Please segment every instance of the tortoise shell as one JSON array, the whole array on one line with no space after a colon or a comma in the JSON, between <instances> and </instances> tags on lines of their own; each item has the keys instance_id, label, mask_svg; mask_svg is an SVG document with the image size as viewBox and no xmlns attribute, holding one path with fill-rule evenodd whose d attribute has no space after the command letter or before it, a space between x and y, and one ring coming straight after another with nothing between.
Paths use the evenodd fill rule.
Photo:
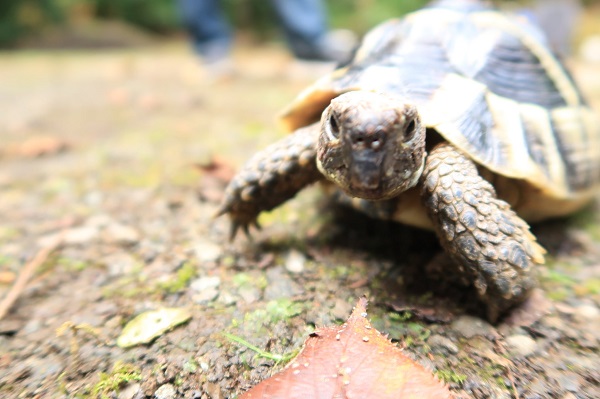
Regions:
<instances>
[{"instance_id":1,"label":"tortoise shell","mask_svg":"<svg viewBox=\"0 0 600 399\"><path fill-rule=\"evenodd\" d=\"M495 175L522 181L542 199L552 200L552 207L567 207L562 211L542 211L540 215L567 213L569 206L576 208L590 199L600 184L600 120L585 101L570 75L549 48L543 34L534 26L516 17L512 18L478 2L446 0L398 19L384 23L367 34L352 60L303 91L285 112L282 121L286 128L292 130L316 122L332 99L345 92L359 89L400 94L416 104L425 124ZM540 204L531 204L531 209Z\"/></svg>"}]
</instances>

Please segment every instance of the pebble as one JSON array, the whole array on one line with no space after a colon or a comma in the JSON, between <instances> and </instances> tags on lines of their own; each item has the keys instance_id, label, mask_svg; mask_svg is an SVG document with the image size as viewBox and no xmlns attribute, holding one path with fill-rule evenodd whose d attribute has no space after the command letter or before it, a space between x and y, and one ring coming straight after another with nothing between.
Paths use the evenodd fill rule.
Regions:
<instances>
[{"instance_id":1,"label":"pebble","mask_svg":"<svg viewBox=\"0 0 600 399\"><path fill-rule=\"evenodd\" d=\"M196 243L194 249L195 254L198 260L203 263L208 262L214 262L218 260L222 255L222 248L218 245L210 241L206 240L201 240Z\"/></svg>"},{"instance_id":2,"label":"pebble","mask_svg":"<svg viewBox=\"0 0 600 399\"><path fill-rule=\"evenodd\" d=\"M255 302L260 299L261 293L261 292L258 288L249 286L243 286L238 289L238 294L247 304L251 304Z\"/></svg>"},{"instance_id":3,"label":"pebble","mask_svg":"<svg viewBox=\"0 0 600 399\"><path fill-rule=\"evenodd\" d=\"M236 298L231 293L224 291L220 291L219 294L218 298L218 302L224 305L228 306L232 305L236 303Z\"/></svg>"},{"instance_id":4,"label":"pebble","mask_svg":"<svg viewBox=\"0 0 600 399\"><path fill-rule=\"evenodd\" d=\"M571 392L579 392L581 384L579 378L576 374L572 373L562 373L556 377L558 383L561 388L566 391Z\"/></svg>"},{"instance_id":5,"label":"pebble","mask_svg":"<svg viewBox=\"0 0 600 399\"><path fill-rule=\"evenodd\" d=\"M506 342L509 352L514 356L523 357L528 356L536 352L538 348L537 342L529 336L523 335L517 334L519 335L513 335L506 338Z\"/></svg>"},{"instance_id":6,"label":"pebble","mask_svg":"<svg viewBox=\"0 0 600 399\"><path fill-rule=\"evenodd\" d=\"M99 234L99 230L95 227L84 226L69 229L61 233L54 233L40 237L37 241L38 246L46 248L53 246L60 242L72 245L81 245L88 244L95 240Z\"/></svg>"},{"instance_id":7,"label":"pebble","mask_svg":"<svg viewBox=\"0 0 600 399\"><path fill-rule=\"evenodd\" d=\"M103 228L111 224L114 224L115 222L109 215L102 213L91 216L86 220L85 225L89 227L99 228L97 229Z\"/></svg>"},{"instance_id":8,"label":"pebble","mask_svg":"<svg viewBox=\"0 0 600 399\"><path fill-rule=\"evenodd\" d=\"M458 347L449 339L443 336L435 334L429 337L427 343L431 348L434 353L443 354L457 354L459 351Z\"/></svg>"},{"instance_id":9,"label":"pebble","mask_svg":"<svg viewBox=\"0 0 600 399\"><path fill-rule=\"evenodd\" d=\"M67 230L64 234L63 239L66 244L78 245L87 244L93 241L97 238L99 232L97 228L93 227L84 226Z\"/></svg>"},{"instance_id":10,"label":"pebble","mask_svg":"<svg viewBox=\"0 0 600 399\"><path fill-rule=\"evenodd\" d=\"M140 392L141 386L139 383L132 383L127 385L119 391L117 398L120 399L134 399L137 393Z\"/></svg>"},{"instance_id":11,"label":"pebble","mask_svg":"<svg viewBox=\"0 0 600 399\"><path fill-rule=\"evenodd\" d=\"M102 264L106 265L108 270L108 274L112 277L124 275L132 273L138 265L138 261L131 255L127 253L123 252L124 253L113 253L106 256L101 260Z\"/></svg>"},{"instance_id":12,"label":"pebble","mask_svg":"<svg viewBox=\"0 0 600 399\"><path fill-rule=\"evenodd\" d=\"M336 298L334 306L331 311L333 317L338 320L346 320L351 312L353 307L353 304L341 298Z\"/></svg>"},{"instance_id":13,"label":"pebble","mask_svg":"<svg viewBox=\"0 0 600 399\"><path fill-rule=\"evenodd\" d=\"M213 288L213 289L219 287L221 281L220 277L216 276L211 276L207 277L203 277L193 280L190 285L191 289L196 291L201 292L208 289Z\"/></svg>"},{"instance_id":14,"label":"pebble","mask_svg":"<svg viewBox=\"0 0 600 399\"><path fill-rule=\"evenodd\" d=\"M211 302L216 299L219 294L219 291L215 288L212 288L212 287L192 296L192 298L195 303L201 304L205 304Z\"/></svg>"},{"instance_id":15,"label":"pebble","mask_svg":"<svg viewBox=\"0 0 600 399\"><path fill-rule=\"evenodd\" d=\"M600 318L600 311L597 306L586 304L576 308L574 314L579 318L583 320L596 320Z\"/></svg>"},{"instance_id":16,"label":"pebble","mask_svg":"<svg viewBox=\"0 0 600 399\"><path fill-rule=\"evenodd\" d=\"M306 257L300 252L296 250L291 250L288 254L285 261L285 267L289 272L294 273L302 273L304 270L306 261Z\"/></svg>"},{"instance_id":17,"label":"pebble","mask_svg":"<svg viewBox=\"0 0 600 399\"><path fill-rule=\"evenodd\" d=\"M582 59L589 63L600 63L600 35L596 34L589 37L584 40L580 47L580 55Z\"/></svg>"},{"instance_id":18,"label":"pebble","mask_svg":"<svg viewBox=\"0 0 600 399\"><path fill-rule=\"evenodd\" d=\"M297 283L293 281L283 267L278 266L271 268L266 271L266 275L268 282L264 292L264 298L267 300L275 300L289 297L301 294L303 290Z\"/></svg>"},{"instance_id":19,"label":"pebble","mask_svg":"<svg viewBox=\"0 0 600 399\"><path fill-rule=\"evenodd\" d=\"M129 226L121 224L116 223L107 226L103 232L103 236L107 242L111 242L128 245L136 243L140 240L140 236L139 232L135 229Z\"/></svg>"},{"instance_id":20,"label":"pebble","mask_svg":"<svg viewBox=\"0 0 600 399\"><path fill-rule=\"evenodd\" d=\"M479 335L487 337L494 337L494 338L498 336L496 329L490 324L483 320L479 318L471 316L461 316L454 321L451 326L457 333L468 339Z\"/></svg>"},{"instance_id":21,"label":"pebble","mask_svg":"<svg viewBox=\"0 0 600 399\"><path fill-rule=\"evenodd\" d=\"M176 396L176 392L175 387L171 384L165 384L161 386L155 391L154 396L157 399L174 399Z\"/></svg>"}]
</instances>

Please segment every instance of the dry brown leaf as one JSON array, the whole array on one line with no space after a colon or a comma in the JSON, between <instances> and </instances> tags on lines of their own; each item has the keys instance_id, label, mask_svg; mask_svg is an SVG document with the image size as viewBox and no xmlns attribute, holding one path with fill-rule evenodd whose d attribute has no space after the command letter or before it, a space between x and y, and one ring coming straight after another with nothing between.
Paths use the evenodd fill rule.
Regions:
<instances>
[{"instance_id":1,"label":"dry brown leaf","mask_svg":"<svg viewBox=\"0 0 600 399\"><path fill-rule=\"evenodd\" d=\"M15 273L11 271L0 271L0 284L9 284L13 283L16 278L16 273Z\"/></svg>"},{"instance_id":2,"label":"dry brown leaf","mask_svg":"<svg viewBox=\"0 0 600 399\"><path fill-rule=\"evenodd\" d=\"M209 162L195 165L193 166L202 173L202 178L199 190L199 195L201 199L211 202L218 203L222 202L225 186L233 177L235 173L235 168L223 158L217 157L213 157Z\"/></svg>"},{"instance_id":3,"label":"dry brown leaf","mask_svg":"<svg viewBox=\"0 0 600 399\"><path fill-rule=\"evenodd\" d=\"M232 164L225 159L218 156L214 156L209 162L203 163L199 163L194 165L197 169L207 175L217 178L217 179L227 183L232 179L235 174L235 169Z\"/></svg>"},{"instance_id":4,"label":"dry brown leaf","mask_svg":"<svg viewBox=\"0 0 600 399\"><path fill-rule=\"evenodd\" d=\"M32 158L56 154L65 150L69 147L68 143L61 139L56 137L45 135L31 136L20 143L11 145L4 151L6 155L27 158Z\"/></svg>"},{"instance_id":5,"label":"dry brown leaf","mask_svg":"<svg viewBox=\"0 0 600 399\"><path fill-rule=\"evenodd\" d=\"M370 325L366 315L367 300L363 297L359 301L352 314L344 325L318 329L308 338L299 354L284 370L259 384L241 396L240 399L268 398L273 399L329 399L333 398L390 399L443 399L452 397L448 389L430 372L403 354L401 350Z\"/></svg>"}]
</instances>

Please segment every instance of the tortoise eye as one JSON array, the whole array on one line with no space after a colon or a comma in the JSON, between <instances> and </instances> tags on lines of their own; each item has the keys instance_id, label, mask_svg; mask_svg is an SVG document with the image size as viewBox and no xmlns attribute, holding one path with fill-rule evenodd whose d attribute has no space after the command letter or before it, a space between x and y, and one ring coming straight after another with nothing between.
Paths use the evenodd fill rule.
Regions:
<instances>
[{"instance_id":1,"label":"tortoise eye","mask_svg":"<svg viewBox=\"0 0 600 399\"><path fill-rule=\"evenodd\" d=\"M334 114L330 115L326 130L331 140L335 140L339 139L340 130L339 128L339 124Z\"/></svg>"},{"instance_id":2,"label":"tortoise eye","mask_svg":"<svg viewBox=\"0 0 600 399\"><path fill-rule=\"evenodd\" d=\"M406 141L410 141L408 140L412 139L415 134L416 128L416 124L415 119L413 119L406 125L404 139Z\"/></svg>"}]
</instances>

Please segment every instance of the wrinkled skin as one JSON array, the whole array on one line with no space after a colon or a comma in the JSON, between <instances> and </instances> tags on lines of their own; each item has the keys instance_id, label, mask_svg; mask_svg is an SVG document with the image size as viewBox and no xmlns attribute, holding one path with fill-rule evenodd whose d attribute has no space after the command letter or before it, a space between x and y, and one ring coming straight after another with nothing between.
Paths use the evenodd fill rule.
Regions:
<instances>
[{"instance_id":1,"label":"wrinkled skin","mask_svg":"<svg viewBox=\"0 0 600 399\"><path fill-rule=\"evenodd\" d=\"M355 91L344 94L334 99L323 113L317 151L317 165L325 177L335 183L351 196L372 200L380 200L392 198L416 185L423 169L425 141L425 130L415 107L396 97L368 92Z\"/></svg>"}]
</instances>

